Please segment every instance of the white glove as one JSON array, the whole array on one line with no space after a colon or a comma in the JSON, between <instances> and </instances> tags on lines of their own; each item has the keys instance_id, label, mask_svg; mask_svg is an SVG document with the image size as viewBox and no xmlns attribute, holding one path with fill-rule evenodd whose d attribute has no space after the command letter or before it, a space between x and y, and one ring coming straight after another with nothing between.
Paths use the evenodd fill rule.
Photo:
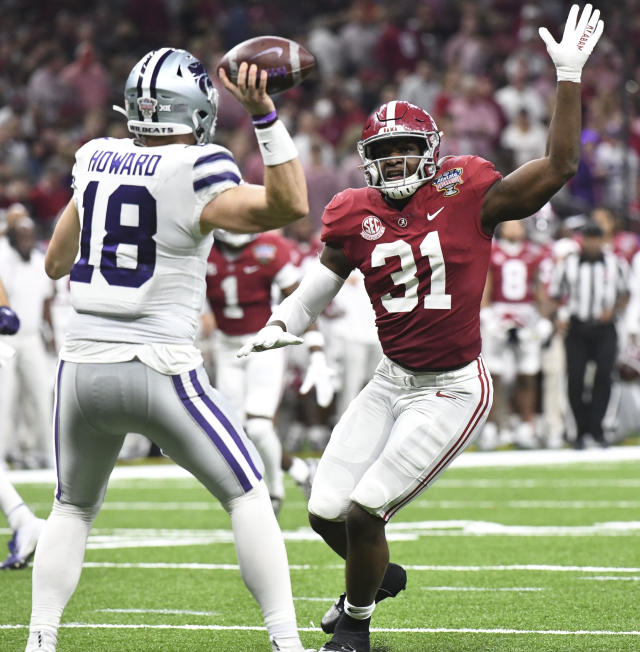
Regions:
<instances>
[{"instance_id":1,"label":"white glove","mask_svg":"<svg viewBox=\"0 0 640 652\"><path fill-rule=\"evenodd\" d=\"M599 20L600 10L592 10L592 4L586 4L578 21L579 5L572 5L564 30L562 41L558 44L545 27L538 28L540 36L545 43L549 54L555 64L558 81L568 81L580 83L582 68L594 48L602 33L604 25L603 21Z\"/></svg>"},{"instance_id":2,"label":"white glove","mask_svg":"<svg viewBox=\"0 0 640 652\"><path fill-rule=\"evenodd\" d=\"M258 352L270 349L278 348L293 344L299 344L303 343L303 339L283 330L279 325L267 325L256 334L249 339L236 353L236 357L240 358L248 355L252 352Z\"/></svg>"},{"instance_id":3,"label":"white glove","mask_svg":"<svg viewBox=\"0 0 640 652\"><path fill-rule=\"evenodd\" d=\"M317 402L320 407L326 407L330 405L335 392L333 380L336 374L335 370L327 365L325 353L322 351L312 351L310 355L309 367L299 391L302 395L307 394L314 386L316 391L316 398Z\"/></svg>"}]
</instances>

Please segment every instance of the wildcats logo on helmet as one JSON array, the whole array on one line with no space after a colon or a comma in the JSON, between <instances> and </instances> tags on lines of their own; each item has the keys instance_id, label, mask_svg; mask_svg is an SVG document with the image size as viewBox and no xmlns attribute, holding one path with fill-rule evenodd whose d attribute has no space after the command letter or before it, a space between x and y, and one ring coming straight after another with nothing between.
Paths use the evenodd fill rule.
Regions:
<instances>
[{"instance_id":1,"label":"wildcats logo on helmet","mask_svg":"<svg viewBox=\"0 0 640 652\"><path fill-rule=\"evenodd\" d=\"M158 103L156 99L147 97L142 97L137 99L138 108L142 114L145 119L150 119L156 111Z\"/></svg>"},{"instance_id":2,"label":"wildcats logo on helmet","mask_svg":"<svg viewBox=\"0 0 640 652\"><path fill-rule=\"evenodd\" d=\"M444 196L452 196L458 194L459 191L457 185L463 183L462 174L464 169L460 168L455 168L445 172L434 179L433 184L439 192L444 191Z\"/></svg>"},{"instance_id":3,"label":"wildcats logo on helmet","mask_svg":"<svg viewBox=\"0 0 640 652\"><path fill-rule=\"evenodd\" d=\"M379 218L373 215L369 215L362 221L362 230L361 234L363 238L370 241L379 239L385 231L385 227L381 223Z\"/></svg>"}]
</instances>

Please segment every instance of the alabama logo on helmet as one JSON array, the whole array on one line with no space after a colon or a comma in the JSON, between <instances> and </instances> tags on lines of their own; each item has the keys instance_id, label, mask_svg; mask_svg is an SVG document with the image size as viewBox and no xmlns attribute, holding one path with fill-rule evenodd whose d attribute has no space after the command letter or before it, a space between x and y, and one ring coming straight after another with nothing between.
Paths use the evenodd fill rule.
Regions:
<instances>
[{"instance_id":1,"label":"alabama logo on helmet","mask_svg":"<svg viewBox=\"0 0 640 652\"><path fill-rule=\"evenodd\" d=\"M459 190L456 185L463 183L462 174L464 169L460 168L452 168L454 169L448 170L434 179L433 184L436 188L436 190L440 192L444 191L444 196L446 197L458 194Z\"/></svg>"},{"instance_id":2,"label":"alabama logo on helmet","mask_svg":"<svg viewBox=\"0 0 640 652\"><path fill-rule=\"evenodd\" d=\"M156 111L158 103L156 99L147 97L141 97L137 99L138 109L142 114L144 119L150 119Z\"/></svg>"},{"instance_id":3,"label":"alabama logo on helmet","mask_svg":"<svg viewBox=\"0 0 640 652\"><path fill-rule=\"evenodd\" d=\"M365 239L370 241L379 239L385 231L385 227L381 223L380 219L372 214L363 219L361 236Z\"/></svg>"}]
</instances>

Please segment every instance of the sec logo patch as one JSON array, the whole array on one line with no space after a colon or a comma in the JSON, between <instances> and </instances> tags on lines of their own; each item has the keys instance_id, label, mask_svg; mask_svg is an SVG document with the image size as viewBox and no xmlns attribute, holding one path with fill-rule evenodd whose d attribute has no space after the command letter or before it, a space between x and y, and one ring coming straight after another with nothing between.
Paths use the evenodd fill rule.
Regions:
<instances>
[{"instance_id":1,"label":"sec logo patch","mask_svg":"<svg viewBox=\"0 0 640 652\"><path fill-rule=\"evenodd\" d=\"M385 231L385 227L381 223L380 219L372 214L363 219L361 236L367 240L376 240L380 238Z\"/></svg>"}]
</instances>

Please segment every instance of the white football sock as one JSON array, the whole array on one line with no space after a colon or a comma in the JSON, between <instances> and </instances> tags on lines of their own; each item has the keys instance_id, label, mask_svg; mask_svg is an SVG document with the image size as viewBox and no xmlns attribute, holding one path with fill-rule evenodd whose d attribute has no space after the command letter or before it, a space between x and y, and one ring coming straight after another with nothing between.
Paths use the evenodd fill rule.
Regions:
<instances>
[{"instance_id":1,"label":"white football sock","mask_svg":"<svg viewBox=\"0 0 640 652\"><path fill-rule=\"evenodd\" d=\"M272 509L266 486L263 482L243 496L233 500L229 506L238 561L243 580L260 606L269 635L278 639L298 638L296 618L293 602L286 549L283 538Z\"/></svg>"},{"instance_id":2,"label":"white football sock","mask_svg":"<svg viewBox=\"0 0 640 652\"><path fill-rule=\"evenodd\" d=\"M284 495L283 473L281 469L282 446L271 419L251 417L247 421L245 429L247 434L255 445L263 461L265 468L264 479L271 497L282 499Z\"/></svg>"},{"instance_id":3,"label":"white football sock","mask_svg":"<svg viewBox=\"0 0 640 652\"><path fill-rule=\"evenodd\" d=\"M34 559L32 583L32 609L30 625L30 632L45 631L56 633L63 610L74 591L80 578L87 538L98 508L82 508L54 502L53 509L46 522L38 543Z\"/></svg>"},{"instance_id":4,"label":"white football sock","mask_svg":"<svg viewBox=\"0 0 640 652\"><path fill-rule=\"evenodd\" d=\"M0 468L0 508L5 515L9 523L10 528L14 531L26 523L29 519L34 517L30 509L25 505L23 500L9 480L6 471Z\"/></svg>"}]
</instances>

